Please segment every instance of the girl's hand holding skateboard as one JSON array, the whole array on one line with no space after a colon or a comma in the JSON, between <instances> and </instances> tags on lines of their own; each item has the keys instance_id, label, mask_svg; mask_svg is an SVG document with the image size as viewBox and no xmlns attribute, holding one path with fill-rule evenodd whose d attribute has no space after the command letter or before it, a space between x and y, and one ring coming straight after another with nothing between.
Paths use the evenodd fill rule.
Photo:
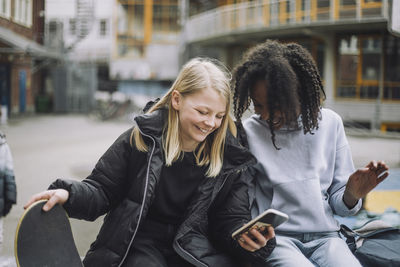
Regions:
<instances>
[{"instance_id":1,"label":"girl's hand holding skateboard","mask_svg":"<svg viewBox=\"0 0 400 267\"><path fill-rule=\"evenodd\" d=\"M54 205L58 204L62 205L67 201L69 197L69 193L67 190L61 189L57 189L53 190L50 190L44 191L33 196L31 198L24 206L24 209L28 208L31 204L39 200L48 199L47 203L43 206L43 210L46 211L50 210Z\"/></svg>"}]
</instances>

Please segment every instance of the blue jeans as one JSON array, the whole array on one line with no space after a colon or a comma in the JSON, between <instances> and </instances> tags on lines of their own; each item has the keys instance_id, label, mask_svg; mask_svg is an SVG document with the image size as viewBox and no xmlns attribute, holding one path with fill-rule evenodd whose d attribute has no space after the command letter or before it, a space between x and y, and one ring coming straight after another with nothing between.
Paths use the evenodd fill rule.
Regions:
<instances>
[{"instance_id":1,"label":"blue jeans","mask_svg":"<svg viewBox=\"0 0 400 267\"><path fill-rule=\"evenodd\" d=\"M323 233L288 234L277 233L276 238L277 244L271 255L265 261L269 264L256 265L259 266L281 266L312 267L316 266L327 267L349 266L347 267L361 267L361 265L349 249L345 241L340 237L338 232L327 232Z\"/></svg>"}]
</instances>

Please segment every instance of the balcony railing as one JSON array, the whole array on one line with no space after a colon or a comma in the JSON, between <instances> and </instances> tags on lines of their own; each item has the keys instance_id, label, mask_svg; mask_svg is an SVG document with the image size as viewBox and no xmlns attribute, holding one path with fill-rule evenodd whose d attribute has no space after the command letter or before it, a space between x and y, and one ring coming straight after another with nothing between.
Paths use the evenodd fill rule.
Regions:
<instances>
[{"instance_id":1,"label":"balcony railing","mask_svg":"<svg viewBox=\"0 0 400 267\"><path fill-rule=\"evenodd\" d=\"M224 6L198 14L189 18L184 28L185 32L185 37L187 42L194 42L227 35L266 29L273 30L278 30L282 28L298 27L312 25L328 25L374 21L383 21L388 19L388 0L267 0L261 3L257 1Z\"/></svg>"}]
</instances>

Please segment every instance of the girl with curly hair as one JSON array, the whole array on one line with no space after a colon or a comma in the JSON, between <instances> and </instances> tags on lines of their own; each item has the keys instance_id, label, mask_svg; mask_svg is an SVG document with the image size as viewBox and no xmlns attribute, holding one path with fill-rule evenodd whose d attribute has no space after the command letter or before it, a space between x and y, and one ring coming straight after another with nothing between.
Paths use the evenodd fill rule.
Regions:
<instances>
[{"instance_id":1,"label":"girl with curly hair","mask_svg":"<svg viewBox=\"0 0 400 267\"><path fill-rule=\"evenodd\" d=\"M243 125L245 133L244 138L251 151L258 161L254 169L255 181L253 191L251 210L253 217L270 208L281 210L289 215L289 220L275 229L277 246L265 262L270 266L361 266L339 235L339 224L334 215L346 216L353 215L361 208L361 199L388 176L388 166L382 161L372 161L364 168L354 170L350 148L346 138L342 121L339 115L333 111L322 107L322 101L325 96L320 76L311 55L301 46L295 43L285 44L276 41L269 40L250 49L235 69L233 82L234 94L234 114L239 123L243 114L253 102L255 114L244 121ZM243 237L242 242L253 245L253 241L247 237Z\"/></svg>"}]
</instances>

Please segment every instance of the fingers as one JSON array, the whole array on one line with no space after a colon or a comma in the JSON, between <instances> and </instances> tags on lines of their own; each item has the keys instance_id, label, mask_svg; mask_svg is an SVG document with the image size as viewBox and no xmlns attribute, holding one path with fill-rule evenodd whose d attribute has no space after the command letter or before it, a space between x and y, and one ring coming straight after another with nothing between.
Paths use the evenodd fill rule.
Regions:
<instances>
[{"instance_id":1,"label":"fingers","mask_svg":"<svg viewBox=\"0 0 400 267\"><path fill-rule=\"evenodd\" d=\"M387 174L385 178L388 176L388 172L389 168L385 163L386 162L380 161L378 163L377 172L378 178L383 178L381 177L385 174Z\"/></svg>"},{"instance_id":2,"label":"fingers","mask_svg":"<svg viewBox=\"0 0 400 267\"><path fill-rule=\"evenodd\" d=\"M377 176L377 181L378 183L382 182L385 178L387 178L389 174L388 171L389 168L384 161L379 161L372 167L370 167L370 170L374 172L375 172L376 178Z\"/></svg>"},{"instance_id":3,"label":"fingers","mask_svg":"<svg viewBox=\"0 0 400 267\"><path fill-rule=\"evenodd\" d=\"M380 161L376 162L377 161L372 161L366 166L369 170L382 173L383 172L388 170L389 168L384 161Z\"/></svg>"},{"instance_id":4,"label":"fingers","mask_svg":"<svg viewBox=\"0 0 400 267\"><path fill-rule=\"evenodd\" d=\"M275 235L273 227L268 227L267 232L267 233L263 235L262 233L265 229L266 228L262 227L259 229L254 229L250 230L250 233L246 233L241 236L238 241L241 246L245 249L252 252L258 250L266 245L269 239L273 238Z\"/></svg>"},{"instance_id":5,"label":"fingers","mask_svg":"<svg viewBox=\"0 0 400 267\"><path fill-rule=\"evenodd\" d=\"M32 196L28 202L24 205L24 209L26 209L35 202L41 200L45 200L50 198L53 193L54 190L49 190L38 193Z\"/></svg>"},{"instance_id":6,"label":"fingers","mask_svg":"<svg viewBox=\"0 0 400 267\"><path fill-rule=\"evenodd\" d=\"M69 196L69 192L63 189L56 189L58 190L54 190L51 196L47 202L43 207L43 210L46 211L50 210L54 205L59 204L63 204L67 201Z\"/></svg>"},{"instance_id":7,"label":"fingers","mask_svg":"<svg viewBox=\"0 0 400 267\"><path fill-rule=\"evenodd\" d=\"M44 191L35 195L25 204L24 209L28 208L31 204L39 200L44 200L42 199L48 200L44 206L43 207L43 211L47 211L54 207L54 205L59 204L63 204L67 201L69 196L69 192L63 189L58 189L54 190L50 190Z\"/></svg>"},{"instance_id":8,"label":"fingers","mask_svg":"<svg viewBox=\"0 0 400 267\"><path fill-rule=\"evenodd\" d=\"M257 249L255 249L253 247L246 243L246 242L243 238L239 238L238 241L240 246L248 251L253 252Z\"/></svg>"},{"instance_id":9,"label":"fingers","mask_svg":"<svg viewBox=\"0 0 400 267\"><path fill-rule=\"evenodd\" d=\"M387 171L386 171L382 172L382 173L378 175L377 180L378 178L378 183L380 183L384 180L389 176L389 172Z\"/></svg>"},{"instance_id":10,"label":"fingers","mask_svg":"<svg viewBox=\"0 0 400 267\"><path fill-rule=\"evenodd\" d=\"M372 170L376 169L377 167L377 162L375 160L371 160L373 161L370 161L366 167Z\"/></svg>"},{"instance_id":11,"label":"fingers","mask_svg":"<svg viewBox=\"0 0 400 267\"><path fill-rule=\"evenodd\" d=\"M58 203L59 199L56 194L53 194L46 203L43 207L44 212L45 211L49 211L52 208Z\"/></svg>"},{"instance_id":12,"label":"fingers","mask_svg":"<svg viewBox=\"0 0 400 267\"><path fill-rule=\"evenodd\" d=\"M244 233L246 234L242 234L241 238L238 239L240 245L245 249L251 252L253 252L261 248L261 246L260 246L253 241L248 235L248 234Z\"/></svg>"},{"instance_id":13,"label":"fingers","mask_svg":"<svg viewBox=\"0 0 400 267\"><path fill-rule=\"evenodd\" d=\"M267 242L266 238L259 232L265 230L263 229L258 230L256 229L252 229L250 232L253 237L253 239L250 239L256 244L255 248L257 249L261 249L260 248L265 246ZM255 239L257 240L254 240Z\"/></svg>"},{"instance_id":14,"label":"fingers","mask_svg":"<svg viewBox=\"0 0 400 267\"><path fill-rule=\"evenodd\" d=\"M267 239L267 241L275 237L275 234L274 229L271 225L269 228L268 226L268 231L267 235L263 236Z\"/></svg>"},{"instance_id":15,"label":"fingers","mask_svg":"<svg viewBox=\"0 0 400 267\"><path fill-rule=\"evenodd\" d=\"M389 168L385 162L383 161L378 161L378 169L383 169L387 171Z\"/></svg>"}]
</instances>

